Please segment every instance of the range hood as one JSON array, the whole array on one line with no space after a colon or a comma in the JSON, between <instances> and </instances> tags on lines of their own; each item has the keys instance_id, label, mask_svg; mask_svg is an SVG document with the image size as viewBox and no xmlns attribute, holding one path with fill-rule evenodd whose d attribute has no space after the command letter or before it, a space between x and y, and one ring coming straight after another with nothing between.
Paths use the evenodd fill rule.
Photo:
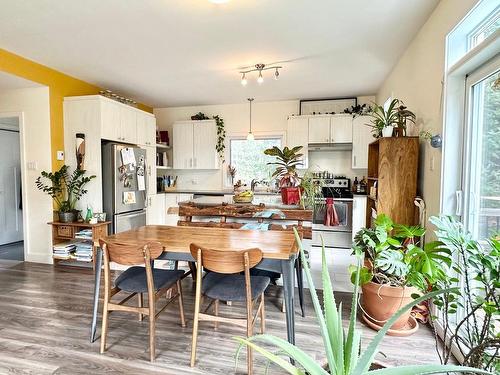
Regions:
<instances>
[{"instance_id":1,"label":"range hood","mask_svg":"<svg viewBox=\"0 0 500 375\"><path fill-rule=\"evenodd\" d=\"M320 151L349 151L353 149L353 147L352 143L310 143L308 146L308 150L309 152Z\"/></svg>"}]
</instances>

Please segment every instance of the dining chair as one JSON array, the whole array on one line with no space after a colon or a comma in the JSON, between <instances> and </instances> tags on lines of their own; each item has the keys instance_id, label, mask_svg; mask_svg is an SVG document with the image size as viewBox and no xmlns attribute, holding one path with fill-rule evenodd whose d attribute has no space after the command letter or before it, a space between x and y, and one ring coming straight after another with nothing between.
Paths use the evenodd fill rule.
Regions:
<instances>
[{"instance_id":1,"label":"dining chair","mask_svg":"<svg viewBox=\"0 0 500 375\"><path fill-rule=\"evenodd\" d=\"M261 261L263 256L261 250L257 248L235 251L220 250L207 248L194 244L190 244L190 253L197 262L195 306L192 343L191 362L191 367L195 366L199 321L213 321L216 330L219 322L232 324L242 327L246 327L248 337L252 336L254 325L260 316L260 331L264 334L265 328L264 292L271 281L267 276L250 276L250 269ZM232 318L219 316L219 303L221 301L246 302L246 318ZM253 367L251 347L247 346L247 358L248 374L252 373ZM202 295L212 300L205 310L201 313ZM207 313L213 303L215 311L213 315ZM202 278L203 268L210 271ZM257 308L254 315L255 306L258 302Z\"/></svg>"},{"instance_id":2,"label":"dining chair","mask_svg":"<svg viewBox=\"0 0 500 375\"><path fill-rule=\"evenodd\" d=\"M153 268L152 263L163 251L162 245L157 242L150 242L141 246L132 246L120 243L106 242L100 238L99 243L103 251L104 269L104 300L100 352L104 353L106 349L106 340L108 328L108 316L113 311L120 311L138 313L141 322L145 315L149 316L149 339L150 359L152 363L155 358L155 323L160 313L173 301L178 299L181 326L186 327L184 314L182 290L180 281L185 271L180 270L169 270ZM122 265L131 266L119 275L112 286L110 271L110 261ZM175 287L176 292L174 296L166 296L166 304L156 312L156 304L158 300ZM130 293L119 302L111 302L112 297L121 291ZM135 306L125 305L125 303L137 295L139 304ZM148 307L143 306L143 293L147 293Z\"/></svg>"}]
</instances>

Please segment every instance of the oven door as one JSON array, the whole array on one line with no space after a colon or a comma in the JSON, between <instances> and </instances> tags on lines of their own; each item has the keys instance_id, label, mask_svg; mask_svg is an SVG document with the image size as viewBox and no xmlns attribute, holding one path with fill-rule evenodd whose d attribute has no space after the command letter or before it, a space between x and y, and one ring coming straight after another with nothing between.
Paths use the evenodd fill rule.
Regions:
<instances>
[{"instance_id":1,"label":"oven door","mask_svg":"<svg viewBox=\"0 0 500 375\"><path fill-rule=\"evenodd\" d=\"M334 200L334 205L339 221L339 225L335 226L329 226L324 228L331 228L331 230L342 231L348 232L352 231L352 220L353 204L352 200ZM313 217L313 224L324 225L326 212L326 204L324 198L322 201L315 205Z\"/></svg>"}]
</instances>

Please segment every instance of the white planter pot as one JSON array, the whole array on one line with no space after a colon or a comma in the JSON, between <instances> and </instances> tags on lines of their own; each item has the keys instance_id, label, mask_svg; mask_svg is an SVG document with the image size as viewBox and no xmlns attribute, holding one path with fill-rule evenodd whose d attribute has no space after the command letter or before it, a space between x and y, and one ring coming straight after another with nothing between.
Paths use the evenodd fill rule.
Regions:
<instances>
[{"instance_id":1,"label":"white planter pot","mask_svg":"<svg viewBox=\"0 0 500 375\"><path fill-rule=\"evenodd\" d=\"M394 126L387 126L382 129L382 136L385 137L392 137L393 132L394 128Z\"/></svg>"}]
</instances>

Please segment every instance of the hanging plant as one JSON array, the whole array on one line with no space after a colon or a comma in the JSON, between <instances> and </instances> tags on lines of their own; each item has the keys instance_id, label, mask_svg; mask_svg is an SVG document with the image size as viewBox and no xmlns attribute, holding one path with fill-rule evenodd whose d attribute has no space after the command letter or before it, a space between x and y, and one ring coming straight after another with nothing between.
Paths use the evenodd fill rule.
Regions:
<instances>
[{"instance_id":1,"label":"hanging plant","mask_svg":"<svg viewBox=\"0 0 500 375\"><path fill-rule=\"evenodd\" d=\"M216 121L217 131L217 137L216 150L222 163L224 163L225 162L224 157L225 145L225 141L226 133L224 125L224 121L220 116L216 115L212 117Z\"/></svg>"}]
</instances>

